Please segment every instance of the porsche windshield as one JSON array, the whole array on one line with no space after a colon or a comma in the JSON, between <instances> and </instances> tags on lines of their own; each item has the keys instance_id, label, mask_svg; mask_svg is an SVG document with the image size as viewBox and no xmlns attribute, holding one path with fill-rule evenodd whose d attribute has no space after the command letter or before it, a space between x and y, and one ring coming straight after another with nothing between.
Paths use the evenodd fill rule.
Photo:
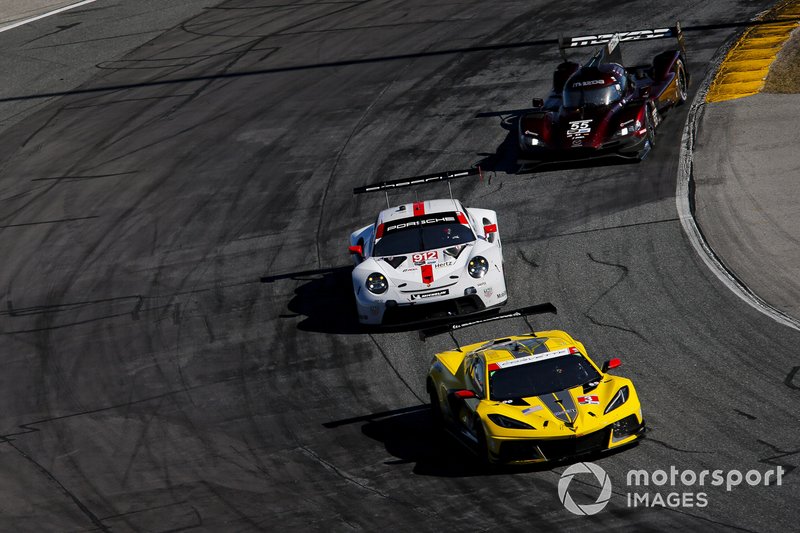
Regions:
<instances>
[{"instance_id":1,"label":"porsche windshield","mask_svg":"<svg viewBox=\"0 0 800 533\"><path fill-rule=\"evenodd\" d=\"M563 106L569 108L578 108L586 106L602 106L611 104L617 102L622 97L621 84L617 83L607 86L589 86L569 87L564 89L563 94Z\"/></svg>"},{"instance_id":2,"label":"porsche windshield","mask_svg":"<svg viewBox=\"0 0 800 533\"><path fill-rule=\"evenodd\" d=\"M601 376L593 366L586 360L582 354L578 353L545 359L536 362L503 368L489 372L489 385L491 400L500 401L541 395L568 389L580 385L600 380Z\"/></svg>"},{"instance_id":3,"label":"porsche windshield","mask_svg":"<svg viewBox=\"0 0 800 533\"><path fill-rule=\"evenodd\" d=\"M432 222L417 224L417 220L405 220L391 226L387 224L383 237L376 242L373 255L377 257L395 256L422 251L455 246L475 241L475 236L469 227L453 221Z\"/></svg>"}]
</instances>

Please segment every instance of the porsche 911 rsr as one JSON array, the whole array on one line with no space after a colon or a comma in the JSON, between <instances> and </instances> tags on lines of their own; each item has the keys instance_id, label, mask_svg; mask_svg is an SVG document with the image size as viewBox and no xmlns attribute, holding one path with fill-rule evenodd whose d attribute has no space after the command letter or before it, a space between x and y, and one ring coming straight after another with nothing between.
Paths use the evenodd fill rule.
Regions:
<instances>
[{"instance_id":1,"label":"porsche 911 rsr","mask_svg":"<svg viewBox=\"0 0 800 533\"><path fill-rule=\"evenodd\" d=\"M619 359L612 359L599 368L589 357L584 345L563 331L551 330L484 341L436 354L431 365L427 385L434 416L475 449L483 457L493 463L533 463L557 460L614 449L633 443L644 435L645 425L638 396L631 380L607 373L620 364Z\"/></svg>"},{"instance_id":2,"label":"porsche 911 rsr","mask_svg":"<svg viewBox=\"0 0 800 533\"><path fill-rule=\"evenodd\" d=\"M490 210L465 207L456 199L438 199L406 204L381 211L375 223L353 232L350 238L350 252L354 255L356 266L351 274L359 320L363 325L410 321L408 311L413 309L419 319L429 311L432 316L444 316L469 313L504 304L507 299L501 244L496 212Z\"/></svg>"}]
</instances>

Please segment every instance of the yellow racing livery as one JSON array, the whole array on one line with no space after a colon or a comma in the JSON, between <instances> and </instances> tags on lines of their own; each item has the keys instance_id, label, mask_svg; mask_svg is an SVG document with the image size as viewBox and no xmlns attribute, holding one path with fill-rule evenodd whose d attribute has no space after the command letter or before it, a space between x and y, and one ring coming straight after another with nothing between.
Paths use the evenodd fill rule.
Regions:
<instances>
[{"instance_id":1,"label":"yellow racing livery","mask_svg":"<svg viewBox=\"0 0 800 533\"><path fill-rule=\"evenodd\" d=\"M608 370L620 365L619 359L611 359L599 367L588 357L585 347L564 331L550 330L484 341L436 354L433 359L427 382L434 417L474 447L480 456L493 463L532 463L550 461L618 448L632 443L643 436L645 428L640 402L631 380L609 374Z\"/></svg>"}]
</instances>

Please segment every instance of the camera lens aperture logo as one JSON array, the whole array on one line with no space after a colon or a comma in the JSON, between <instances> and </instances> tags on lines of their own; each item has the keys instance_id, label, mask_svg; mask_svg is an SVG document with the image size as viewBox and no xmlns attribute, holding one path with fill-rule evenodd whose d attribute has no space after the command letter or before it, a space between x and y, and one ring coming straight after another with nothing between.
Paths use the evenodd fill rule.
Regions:
<instances>
[{"instance_id":1,"label":"camera lens aperture logo","mask_svg":"<svg viewBox=\"0 0 800 533\"><path fill-rule=\"evenodd\" d=\"M612 492L612 487L610 479L604 469L595 464L581 462L569 466L562 474L558 484L558 494L560 500L567 510L576 515L593 515L598 513L604 509L610 499ZM582 505L576 504L568 491L569 486L573 478L577 474L585 474L587 473L593 474L601 485L601 491L595 503Z\"/></svg>"}]
</instances>

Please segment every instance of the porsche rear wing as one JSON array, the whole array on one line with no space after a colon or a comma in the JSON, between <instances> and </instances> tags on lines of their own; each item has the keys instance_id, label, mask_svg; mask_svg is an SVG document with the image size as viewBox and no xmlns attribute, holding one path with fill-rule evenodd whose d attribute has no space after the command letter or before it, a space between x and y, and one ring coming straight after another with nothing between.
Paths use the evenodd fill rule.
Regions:
<instances>
[{"instance_id":1,"label":"porsche rear wing","mask_svg":"<svg viewBox=\"0 0 800 533\"><path fill-rule=\"evenodd\" d=\"M460 349L459 345L453 334L456 331L468 327L504 319L515 318L523 318L529 327L533 330L532 326L527 322L527 316L548 313L557 314L557 309L552 303L548 302L547 303L539 304L508 311L474 317L465 317L459 320L425 329L419 330L419 337L423 341L430 337L448 333Z\"/></svg>"},{"instance_id":2,"label":"porsche rear wing","mask_svg":"<svg viewBox=\"0 0 800 533\"><path fill-rule=\"evenodd\" d=\"M384 191L386 198L387 208L391 207L388 195L388 191L400 188L436 182L446 181L448 185L451 200L453 197L450 185L450 180L478 175L483 178L482 170L479 166L474 168L423 175L416 177L385 181L376 184L357 187L353 189L353 195Z\"/></svg>"},{"instance_id":3,"label":"porsche rear wing","mask_svg":"<svg viewBox=\"0 0 800 533\"><path fill-rule=\"evenodd\" d=\"M450 171L394 180L385 181L375 184L353 188L353 195L375 192L393 190L399 188L435 182L446 181L449 183L450 180L477 175L483 176L480 167L475 168Z\"/></svg>"},{"instance_id":4,"label":"porsche rear wing","mask_svg":"<svg viewBox=\"0 0 800 533\"><path fill-rule=\"evenodd\" d=\"M631 31L573 37L559 37L559 48L562 58L566 61L566 50L577 48L607 44L602 50L609 61L621 62L618 45L622 42L645 41L657 39L676 38L682 54L686 56L683 33L681 29L680 22L676 22L676 26L664 28L644 29Z\"/></svg>"}]
</instances>

